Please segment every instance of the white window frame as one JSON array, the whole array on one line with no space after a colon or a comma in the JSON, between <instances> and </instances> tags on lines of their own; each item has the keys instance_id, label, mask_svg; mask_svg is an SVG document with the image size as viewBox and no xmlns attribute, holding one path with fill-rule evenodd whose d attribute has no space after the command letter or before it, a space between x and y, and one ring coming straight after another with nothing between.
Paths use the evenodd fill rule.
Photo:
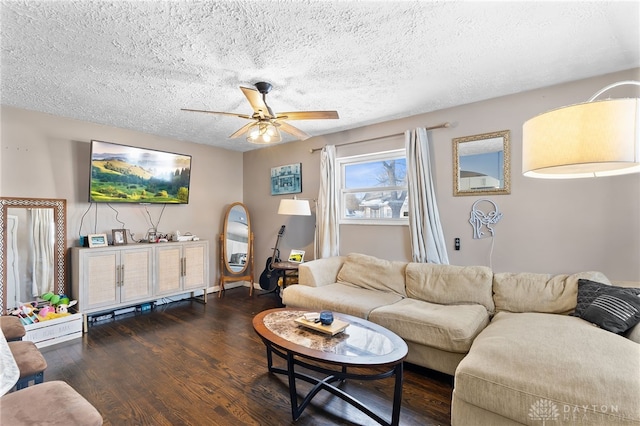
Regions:
<instances>
[{"instance_id":1,"label":"white window frame","mask_svg":"<svg viewBox=\"0 0 640 426\"><path fill-rule=\"evenodd\" d=\"M408 226L408 217L392 218L378 218L372 219L352 217L347 217L345 207L347 194L354 193L380 191L380 187L345 188L345 170L346 166L354 164L388 160L406 158L406 149L397 149L388 151L337 158L336 159L336 180L338 187L340 216L339 220L339 224L367 225L401 225ZM407 192L407 201L408 197L407 181L405 178L405 186L392 186L384 187L385 191L403 190Z\"/></svg>"}]
</instances>

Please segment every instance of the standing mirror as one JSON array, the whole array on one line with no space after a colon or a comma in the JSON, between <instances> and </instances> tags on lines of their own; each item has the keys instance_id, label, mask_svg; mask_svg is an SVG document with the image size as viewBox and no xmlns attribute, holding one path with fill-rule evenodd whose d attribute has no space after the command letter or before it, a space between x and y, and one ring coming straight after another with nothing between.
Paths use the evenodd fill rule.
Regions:
<instances>
[{"instance_id":1,"label":"standing mirror","mask_svg":"<svg viewBox=\"0 0 640 426\"><path fill-rule=\"evenodd\" d=\"M454 188L454 196L477 195L489 195L510 194L510 147L509 142L510 130L495 132L463 137L453 139L453 150L454 162L453 166Z\"/></svg>"},{"instance_id":2,"label":"standing mirror","mask_svg":"<svg viewBox=\"0 0 640 426\"><path fill-rule=\"evenodd\" d=\"M48 292L63 294L67 293L65 276L66 226L66 199L37 199L0 197L0 265L2 269L0 276L0 297L3 313Z\"/></svg>"},{"instance_id":3,"label":"standing mirror","mask_svg":"<svg viewBox=\"0 0 640 426\"><path fill-rule=\"evenodd\" d=\"M237 202L229 206L225 215L223 229L223 233L220 237L220 291L218 295L220 296L224 290L224 283L228 281L249 281L250 285L250 296L253 292L253 277L254 273L253 260L253 234L251 230L249 213L244 204Z\"/></svg>"}]
</instances>

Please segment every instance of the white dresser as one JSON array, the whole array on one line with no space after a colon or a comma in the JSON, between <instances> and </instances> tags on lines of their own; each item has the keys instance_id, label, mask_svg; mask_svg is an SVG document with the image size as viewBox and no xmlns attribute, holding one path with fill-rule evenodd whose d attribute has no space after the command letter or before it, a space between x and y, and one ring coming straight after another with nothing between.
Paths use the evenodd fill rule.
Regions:
<instances>
[{"instance_id":1,"label":"white dresser","mask_svg":"<svg viewBox=\"0 0 640 426\"><path fill-rule=\"evenodd\" d=\"M206 290L209 285L209 241L190 241L149 244L136 244L112 246L99 248L72 248L71 262L72 280L72 297L78 300L78 311L84 315L84 329L87 330L87 316L101 312L112 311L157 300L164 297L203 290L204 301L206 302Z\"/></svg>"}]
</instances>

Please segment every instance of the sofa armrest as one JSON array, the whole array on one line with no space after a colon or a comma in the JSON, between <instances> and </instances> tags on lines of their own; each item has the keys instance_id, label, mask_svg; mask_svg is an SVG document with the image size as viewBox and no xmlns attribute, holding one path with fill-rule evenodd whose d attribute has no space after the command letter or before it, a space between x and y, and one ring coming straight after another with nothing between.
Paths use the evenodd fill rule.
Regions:
<instances>
[{"instance_id":1,"label":"sofa armrest","mask_svg":"<svg viewBox=\"0 0 640 426\"><path fill-rule=\"evenodd\" d=\"M343 256L334 256L336 257L323 258L304 263L299 266L298 284L314 287L318 287L335 283L337 280L337 276L346 258Z\"/></svg>"}]
</instances>

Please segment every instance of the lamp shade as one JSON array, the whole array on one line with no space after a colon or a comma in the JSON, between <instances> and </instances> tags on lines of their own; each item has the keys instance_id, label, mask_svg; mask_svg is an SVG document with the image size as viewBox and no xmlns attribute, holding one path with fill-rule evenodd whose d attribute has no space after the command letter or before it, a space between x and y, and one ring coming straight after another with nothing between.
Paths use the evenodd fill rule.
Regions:
<instances>
[{"instance_id":1,"label":"lamp shade","mask_svg":"<svg viewBox=\"0 0 640 426\"><path fill-rule=\"evenodd\" d=\"M289 215L310 216L311 212L309 202L308 200L288 199L282 199L279 205L278 214L283 215Z\"/></svg>"},{"instance_id":2,"label":"lamp shade","mask_svg":"<svg viewBox=\"0 0 640 426\"><path fill-rule=\"evenodd\" d=\"M275 125L267 121L258 121L249 127L247 131L247 141L251 143L258 144L265 144L279 142L282 140L281 134Z\"/></svg>"},{"instance_id":3,"label":"lamp shade","mask_svg":"<svg viewBox=\"0 0 640 426\"><path fill-rule=\"evenodd\" d=\"M613 99L577 104L550 111L539 115L525 122L523 126L523 174L529 177L562 179L617 175L640 172L640 119L639 98L630 99Z\"/></svg>"}]
</instances>

